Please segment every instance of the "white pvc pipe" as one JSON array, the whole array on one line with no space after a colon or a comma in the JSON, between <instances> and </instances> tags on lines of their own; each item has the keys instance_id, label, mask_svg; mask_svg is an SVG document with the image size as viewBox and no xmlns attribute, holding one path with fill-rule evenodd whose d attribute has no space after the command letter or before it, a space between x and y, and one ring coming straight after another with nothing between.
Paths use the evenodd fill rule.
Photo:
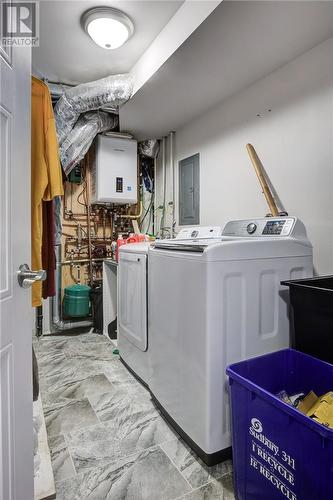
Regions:
<instances>
[{"instance_id":1,"label":"white pvc pipe","mask_svg":"<svg viewBox=\"0 0 333 500\"><path fill-rule=\"evenodd\" d=\"M171 238L174 238L174 234L175 214L175 172L174 151L174 144L175 132L171 131L169 135L170 137L170 165L172 176L172 219L171 223L170 234Z\"/></svg>"},{"instance_id":2,"label":"white pvc pipe","mask_svg":"<svg viewBox=\"0 0 333 500\"><path fill-rule=\"evenodd\" d=\"M166 141L167 137L163 137L162 142L163 149L162 152L162 170L163 192L163 207L162 214L160 222L160 232L163 239L164 234L165 216L166 191Z\"/></svg>"},{"instance_id":3,"label":"white pvc pipe","mask_svg":"<svg viewBox=\"0 0 333 500\"><path fill-rule=\"evenodd\" d=\"M157 219L156 217L157 197L156 181L157 177L157 158L158 157L154 158L154 173L153 188L154 190L152 194L154 196L153 207L152 205L153 215L153 234L156 234L155 231L157 227L157 223L156 225Z\"/></svg>"}]
</instances>

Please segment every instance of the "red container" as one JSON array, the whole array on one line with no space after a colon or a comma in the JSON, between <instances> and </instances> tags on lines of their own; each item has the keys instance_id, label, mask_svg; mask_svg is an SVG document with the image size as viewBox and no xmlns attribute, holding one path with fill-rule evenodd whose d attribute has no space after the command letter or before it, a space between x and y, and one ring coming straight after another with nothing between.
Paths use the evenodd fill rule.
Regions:
<instances>
[{"instance_id":1,"label":"red container","mask_svg":"<svg viewBox=\"0 0 333 500\"><path fill-rule=\"evenodd\" d=\"M115 255L115 259L118 263L119 253L119 248L127 243L127 240L122 237L122 235L120 235L117 240L117 243Z\"/></svg>"},{"instance_id":2,"label":"red container","mask_svg":"<svg viewBox=\"0 0 333 500\"><path fill-rule=\"evenodd\" d=\"M133 233L127 238L126 242L129 243L137 243L139 240L139 235Z\"/></svg>"},{"instance_id":3,"label":"red container","mask_svg":"<svg viewBox=\"0 0 333 500\"><path fill-rule=\"evenodd\" d=\"M127 238L127 243L131 243L144 242L146 241L146 235L141 233L139 234L135 233L131 233L133 234L130 234L129 238Z\"/></svg>"}]
</instances>

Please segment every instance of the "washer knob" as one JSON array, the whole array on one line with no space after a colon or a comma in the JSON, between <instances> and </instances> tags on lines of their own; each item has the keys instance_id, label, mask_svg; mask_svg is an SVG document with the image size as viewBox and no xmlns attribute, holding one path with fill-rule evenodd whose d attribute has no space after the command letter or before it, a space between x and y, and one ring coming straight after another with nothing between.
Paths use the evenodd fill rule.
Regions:
<instances>
[{"instance_id":1,"label":"washer knob","mask_svg":"<svg viewBox=\"0 0 333 500\"><path fill-rule=\"evenodd\" d=\"M257 228L257 225L255 223L251 223L247 225L247 232L250 234L256 233L255 232Z\"/></svg>"}]
</instances>

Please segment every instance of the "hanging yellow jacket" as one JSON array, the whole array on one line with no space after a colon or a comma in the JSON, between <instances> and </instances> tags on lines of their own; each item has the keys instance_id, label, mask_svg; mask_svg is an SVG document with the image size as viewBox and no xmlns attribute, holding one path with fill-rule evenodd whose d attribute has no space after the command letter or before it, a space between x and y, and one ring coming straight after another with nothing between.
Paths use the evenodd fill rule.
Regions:
<instances>
[{"instance_id":1,"label":"hanging yellow jacket","mask_svg":"<svg viewBox=\"0 0 333 500\"><path fill-rule=\"evenodd\" d=\"M59 158L58 145L53 110L49 90L46 84L32 76L31 127L31 242L32 260L31 267L34 271L42 269L42 231L43 227L42 214L42 201L51 201L55 196L63 195L63 188L61 167ZM32 285L32 306L36 307L42 304L42 285L39 281Z\"/></svg>"}]
</instances>

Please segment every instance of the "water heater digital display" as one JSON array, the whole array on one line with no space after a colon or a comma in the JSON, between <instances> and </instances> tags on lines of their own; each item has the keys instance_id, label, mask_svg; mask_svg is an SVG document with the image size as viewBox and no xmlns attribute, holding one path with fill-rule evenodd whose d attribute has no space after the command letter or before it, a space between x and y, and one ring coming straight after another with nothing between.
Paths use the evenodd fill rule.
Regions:
<instances>
[{"instance_id":1,"label":"water heater digital display","mask_svg":"<svg viewBox=\"0 0 333 500\"><path fill-rule=\"evenodd\" d=\"M118 193L122 193L123 191L123 178L121 177L117 177L116 180L116 192Z\"/></svg>"}]
</instances>

